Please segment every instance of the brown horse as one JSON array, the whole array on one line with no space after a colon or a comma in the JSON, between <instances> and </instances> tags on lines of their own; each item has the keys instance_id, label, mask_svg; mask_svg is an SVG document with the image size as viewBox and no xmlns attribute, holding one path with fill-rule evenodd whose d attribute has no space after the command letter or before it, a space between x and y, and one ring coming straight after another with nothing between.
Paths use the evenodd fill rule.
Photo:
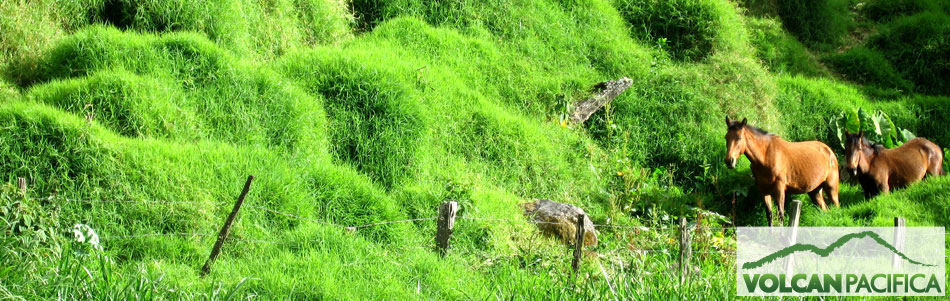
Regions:
<instances>
[{"instance_id":1,"label":"brown horse","mask_svg":"<svg viewBox=\"0 0 950 301\"><path fill-rule=\"evenodd\" d=\"M869 199L881 193L887 193L892 189L902 188L921 180L926 176L934 176L944 174L942 169L943 155L942 149L934 143L924 138L915 138L894 149L887 149L879 144L871 144L862 131L857 134L846 133L846 152L847 168L851 174L857 176L862 186L866 198Z\"/></svg>"},{"instance_id":2,"label":"brown horse","mask_svg":"<svg viewBox=\"0 0 950 301\"><path fill-rule=\"evenodd\" d=\"M773 198L777 200L780 222L784 224L784 209L785 195L808 193L822 210L828 210L822 194L823 190L828 194L835 206L839 206L838 194L839 178L837 158L829 146L817 141L797 142L788 142L777 136L748 125L746 118L740 122L732 121L726 116L728 130L726 137L727 154L725 162L729 168L735 168L738 157L743 153L749 159L756 184L765 201L770 227L773 223Z\"/></svg>"}]
</instances>

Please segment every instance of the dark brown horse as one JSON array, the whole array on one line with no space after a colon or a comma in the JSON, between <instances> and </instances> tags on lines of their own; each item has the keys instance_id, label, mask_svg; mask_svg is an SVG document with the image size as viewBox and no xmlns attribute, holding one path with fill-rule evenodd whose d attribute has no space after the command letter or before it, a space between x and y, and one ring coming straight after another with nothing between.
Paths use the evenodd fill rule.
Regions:
<instances>
[{"instance_id":1,"label":"dark brown horse","mask_svg":"<svg viewBox=\"0 0 950 301\"><path fill-rule=\"evenodd\" d=\"M839 206L838 193L839 179L837 158L829 146L817 141L797 142L788 142L777 136L748 125L746 118L739 122L733 121L726 117L728 129L726 136L727 156L724 163L730 168L735 168L738 157L743 154L749 159L756 184L765 201L770 227L773 223L773 198L777 201L780 221L784 225L784 204L786 194L799 194L808 193L823 211L827 209L822 193L823 191L828 194L835 206Z\"/></svg>"},{"instance_id":2,"label":"dark brown horse","mask_svg":"<svg viewBox=\"0 0 950 301\"><path fill-rule=\"evenodd\" d=\"M869 199L881 193L887 193L891 190L904 187L921 180L926 176L936 176L944 173L942 166L943 157L942 149L934 143L924 138L915 138L894 149L887 149L879 144L871 144L862 131L857 134L846 133L846 152L847 168L851 174L858 177L864 191L865 197Z\"/></svg>"}]
</instances>

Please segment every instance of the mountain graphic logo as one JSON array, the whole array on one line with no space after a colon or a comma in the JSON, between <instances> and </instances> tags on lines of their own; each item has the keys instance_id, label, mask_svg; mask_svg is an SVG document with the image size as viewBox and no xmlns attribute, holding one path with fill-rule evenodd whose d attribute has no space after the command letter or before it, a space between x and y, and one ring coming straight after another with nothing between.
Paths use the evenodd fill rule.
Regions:
<instances>
[{"instance_id":1,"label":"mountain graphic logo","mask_svg":"<svg viewBox=\"0 0 950 301\"><path fill-rule=\"evenodd\" d=\"M744 263L742 269L756 269L774 261L791 255L796 252L806 251L811 252L822 257L828 257L834 251L854 239L869 238L873 239L876 243L884 247L910 263L926 267L936 267L936 265L923 263L909 258L874 232L868 231L847 234L842 236L835 241L824 248L820 248L814 245L808 244L795 244L767 255L757 260Z\"/></svg>"}]
</instances>

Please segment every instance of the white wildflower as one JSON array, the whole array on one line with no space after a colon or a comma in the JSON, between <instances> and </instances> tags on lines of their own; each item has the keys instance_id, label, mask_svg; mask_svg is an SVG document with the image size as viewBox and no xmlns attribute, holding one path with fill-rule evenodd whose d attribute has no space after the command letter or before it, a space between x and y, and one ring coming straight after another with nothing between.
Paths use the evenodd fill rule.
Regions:
<instances>
[{"instance_id":1,"label":"white wildflower","mask_svg":"<svg viewBox=\"0 0 950 301\"><path fill-rule=\"evenodd\" d=\"M90 244L93 248L98 250L102 250L99 237L94 230L90 226L83 224L75 224L72 229L73 235L77 242L82 243L86 243Z\"/></svg>"}]
</instances>

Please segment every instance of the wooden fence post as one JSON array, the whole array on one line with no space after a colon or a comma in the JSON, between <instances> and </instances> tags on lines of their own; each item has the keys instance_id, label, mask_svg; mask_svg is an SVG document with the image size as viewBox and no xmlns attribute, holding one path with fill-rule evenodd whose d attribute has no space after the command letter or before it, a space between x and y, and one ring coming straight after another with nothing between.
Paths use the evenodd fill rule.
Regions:
<instances>
[{"instance_id":1,"label":"wooden fence post","mask_svg":"<svg viewBox=\"0 0 950 301\"><path fill-rule=\"evenodd\" d=\"M906 220L901 217L894 217L894 224L895 227L894 232L894 243L893 245L898 251L903 252L904 248L906 228ZM900 268L902 264L902 259L896 254L892 254L892 265L895 269Z\"/></svg>"},{"instance_id":2,"label":"wooden fence post","mask_svg":"<svg viewBox=\"0 0 950 301\"><path fill-rule=\"evenodd\" d=\"M219 254L224 242L227 238L232 224L245 198L249 191L250 186L255 176L249 175L241 193L238 198L231 212L228 216L219 234L216 242L208 259L202 269L200 275L205 276L210 272L211 266Z\"/></svg>"},{"instance_id":3,"label":"wooden fence post","mask_svg":"<svg viewBox=\"0 0 950 301\"><path fill-rule=\"evenodd\" d=\"M733 227L737 227L737 222L736 217L737 219L736 208L736 192L733 192L732 195L731 206L732 204L731 213L731 219Z\"/></svg>"},{"instance_id":4,"label":"wooden fence post","mask_svg":"<svg viewBox=\"0 0 950 301\"><path fill-rule=\"evenodd\" d=\"M583 254L584 239L586 230L584 224L585 218L585 214L578 214L576 218L575 230L575 241L572 265L572 268L575 273L579 270Z\"/></svg>"},{"instance_id":5,"label":"wooden fence post","mask_svg":"<svg viewBox=\"0 0 950 301\"><path fill-rule=\"evenodd\" d=\"M437 224L438 230L437 228L436 240L438 248L439 248L440 256L444 257L450 244L450 239L453 231L458 205L455 201L442 202L439 211L439 215Z\"/></svg>"},{"instance_id":6,"label":"wooden fence post","mask_svg":"<svg viewBox=\"0 0 950 301\"><path fill-rule=\"evenodd\" d=\"M797 237L800 220L801 206L802 202L796 199L791 202L791 206L789 211L790 217L789 223L791 234L789 240L789 246L793 245L797 243ZM790 254L787 258L786 265L786 273L787 277L791 277L793 269L794 263L794 254Z\"/></svg>"},{"instance_id":7,"label":"wooden fence post","mask_svg":"<svg viewBox=\"0 0 950 301\"><path fill-rule=\"evenodd\" d=\"M690 261L692 252L691 249L691 232L689 228L685 217L681 217L680 222L680 258L679 262L680 268L680 284L684 284L690 271Z\"/></svg>"},{"instance_id":8,"label":"wooden fence post","mask_svg":"<svg viewBox=\"0 0 950 301\"><path fill-rule=\"evenodd\" d=\"M26 179L23 177L19 177L18 180L18 187L20 191L21 195L26 196L27 190L27 186Z\"/></svg>"}]
</instances>

